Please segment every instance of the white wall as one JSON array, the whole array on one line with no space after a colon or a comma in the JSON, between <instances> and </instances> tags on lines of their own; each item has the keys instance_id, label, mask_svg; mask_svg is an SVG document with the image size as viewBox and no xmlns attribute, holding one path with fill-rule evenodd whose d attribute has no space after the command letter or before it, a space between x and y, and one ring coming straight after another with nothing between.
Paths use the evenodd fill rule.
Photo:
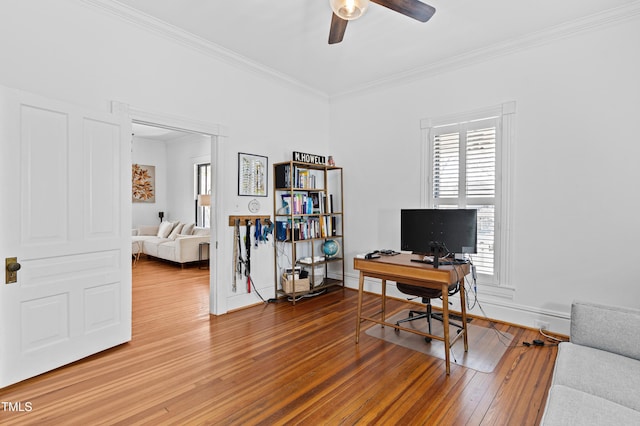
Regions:
<instances>
[{"instance_id":1,"label":"white wall","mask_svg":"<svg viewBox=\"0 0 640 426\"><path fill-rule=\"evenodd\" d=\"M161 211L165 213L165 219L167 219L168 210L167 193L167 151L165 143L134 136L132 144L132 163L135 164L155 166L155 203L144 203L136 202L132 203L132 226L134 229L142 225L158 225L160 221L158 213Z\"/></svg>"},{"instance_id":2,"label":"white wall","mask_svg":"<svg viewBox=\"0 0 640 426\"><path fill-rule=\"evenodd\" d=\"M636 18L625 23L558 40L548 44L441 74L333 100L331 104L331 150L337 163L345 167L346 217L346 244L348 257L377 248L399 248L399 208L420 207L420 119L470 111L514 100L517 105L512 207L512 273L507 284L515 289L500 297L490 296L480 287L480 299L489 316L531 326L536 318L550 322L552 330L568 333L567 317L572 299L582 299L640 307L639 263L635 261L640 233L637 217L640 204L637 186L640 179L638 131L638 117L640 113L640 21ZM347 262L351 287L358 283L351 263Z\"/></svg>"},{"instance_id":3,"label":"white wall","mask_svg":"<svg viewBox=\"0 0 640 426\"><path fill-rule=\"evenodd\" d=\"M164 220L179 221L186 223L195 221L194 202L194 168L196 164L207 163L211 162L211 138L205 135L184 133L183 135L167 141L153 140L134 136L132 146L132 163L155 166L156 176L156 198L155 203L133 203L132 208L133 218L132 222L133 228L143 225L159 225L159 211L164 212Z\"/></svg>"},{"instance_id":4,"label":"white wall","mask_svg":"<svg viewBox=\"0 0 640 426\"><path fill-rule=\"evenodd\" d=\"M169 216L170 220L186 223L195 221L194 168L196 164L210 163L211 159L211 138L204 135L192 134L181 138L167 142L167 151L169 178L167 183Z\"/></svg>"},{"instance_id":5,"label":"white wall","mask_svg":"<svg viewBox=\"0 0 640 426\"><path fill-rule=\"evenodd\" d=\"M304 89L190 47L156 32L152 32L79 0L61 0L54 2L46 0L3 0L0 16L0 50L2 57L0 84L104 111L109 110L111 101L115 100L144 111L223 125L228 129L228 137L221 138L220 154L222 199L217 201L221 203L224 217L234 213L249 214L247 204L251 198L237 196L237 152L245 152L268 156L270 166L273 162L288 160L294 150L324 154L317 149L327 145L329 128L328 100ZM220 270L223 275L219 295L228 310L260 302L254 291L248 294L240 286L236 294L231 292L231 277L233 245L233 229L227 226L216 235L222 255ZM255 283L265 297L271 297L273 292L273 251L262 246L252 257L252 272ZM271 189L268 198L263 199L260 213L271 214Z\"/></svg>"}]
</instances>

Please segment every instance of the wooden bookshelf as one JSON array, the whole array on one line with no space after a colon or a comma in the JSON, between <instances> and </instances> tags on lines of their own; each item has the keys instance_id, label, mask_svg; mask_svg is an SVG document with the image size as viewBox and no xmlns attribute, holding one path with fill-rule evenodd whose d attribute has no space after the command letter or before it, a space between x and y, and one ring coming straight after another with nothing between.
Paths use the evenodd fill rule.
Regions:
<instances>
[{"instance_id":1,"label":"wooden bookshelf","mask_svg":"<svg viewBox=\"0 0 640 426\"><path fill-rule=\"evenodd\" d=\"M301 296L320 292L332 286L344 286L344 248L343 171L341 167L289 161L273 164L273 215L275 223L274 234L274 275L276 297L290 297L293 303ZM337 244L338 252L330 256L325 254L323 246ZM307 278L302 271L307 271Z\"/></svg>"}]
</instances>

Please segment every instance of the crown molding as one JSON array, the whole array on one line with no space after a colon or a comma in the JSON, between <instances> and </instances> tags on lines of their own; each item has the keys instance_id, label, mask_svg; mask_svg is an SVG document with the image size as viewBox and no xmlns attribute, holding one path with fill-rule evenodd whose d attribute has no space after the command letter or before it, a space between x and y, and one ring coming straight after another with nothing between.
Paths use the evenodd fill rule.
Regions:
<instances>
[{"instance_id":1,"label":"crown molding","mask_svg":"<svg viewBox=\"0 0 640 426\"><path fill-rule=\"evenodd\" d=\"M454 56L428 65L419 67L366 83L356 88L331 95L331 100L362 93L383 87L388 87L398 84L404 84L480 63L496 58L523 51L577 35L604 28L634 19L640 15L640 1L635 1L624 6L610 9L533 33Z\"/></svg>"},{"instance_id":2,"label":"crown molding","mask_svg":"<svg viewBox=\"0 0 640 426\"><path fill-rule=\"evenodd\" d=\"M247 58L235 52L186 31L114 0L81 0L79 1L98 11L105 12L134 25L144 30L149 31L202 53L213 58L263 77L268 77L277 82L297 88L326 100L328 99L327 93L305 84L290 76Z\"/></svg>"}]
</instances>

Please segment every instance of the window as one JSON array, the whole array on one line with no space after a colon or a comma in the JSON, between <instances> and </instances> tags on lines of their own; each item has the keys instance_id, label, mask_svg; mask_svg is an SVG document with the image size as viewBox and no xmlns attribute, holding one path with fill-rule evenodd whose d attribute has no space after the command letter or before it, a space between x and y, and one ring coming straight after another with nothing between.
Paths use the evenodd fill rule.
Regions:
<instances>
[{"instance_id":1,"label":"window","mask_svg":"<svg viewBox=\"0 0 640 426\"><path fill-rule=\"evenodd\" d=\"M210 227L211 181L211 163L205 163L195 165L195 183L194 187L196 196L195 199L195 223L201 227Z\"/></svg>"},{"instance_id":2,"label":"window","mask_svg":"<svg viewBox=\"0 0 640 426\"><path fill-rule=\"evenodd\" d=\"M478 250L473 260L482 283L504 285L507 267L507 253L508 179L508 148L515 104L511 103L499 107L468 114L434 120L422 120L423 128L425 132L425 166L422 173L427 177L422 179L425 197L423 204L431 208L472 208L478 210Z\"/></svg>"}]
</instances>

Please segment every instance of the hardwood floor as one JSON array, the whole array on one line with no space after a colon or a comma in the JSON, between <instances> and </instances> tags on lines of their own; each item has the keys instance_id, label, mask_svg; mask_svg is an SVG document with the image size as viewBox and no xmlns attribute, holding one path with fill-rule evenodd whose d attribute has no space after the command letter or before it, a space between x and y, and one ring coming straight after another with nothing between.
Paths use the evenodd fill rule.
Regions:
<instances>
[{"instance_id":1,"label":"hardwood floor","mask_svg":"<svg viewBox=\"0 0 640 426\"><path fill-rule=\"evenodd\" d=\"M556 354L556 347L517 347L509 349L492 374L487 374L452 364L450 377L445 376L444 361L362 334L358 346L354 342L357 291L345 289L292 305L286 302L261 305L217 317L208 315L208 272L194 267L182 269L156 261L141 259L133 271L133 341L0 391L0 401L32 407L30 411L18 412L0 408L0 425L137 424L259 424L352 425L356 424L443 425L535 425L540 420ZM516 336L516 342L538 338L537 332L499 323L497 328ZM377 298L365 295L365 309L372 313L377 310ZM388 305L389 312L396 312L407 306L401 301L390 301ZM487 321L475 319L474 324L487 326Z\"/></svg>"}]
</instances>

